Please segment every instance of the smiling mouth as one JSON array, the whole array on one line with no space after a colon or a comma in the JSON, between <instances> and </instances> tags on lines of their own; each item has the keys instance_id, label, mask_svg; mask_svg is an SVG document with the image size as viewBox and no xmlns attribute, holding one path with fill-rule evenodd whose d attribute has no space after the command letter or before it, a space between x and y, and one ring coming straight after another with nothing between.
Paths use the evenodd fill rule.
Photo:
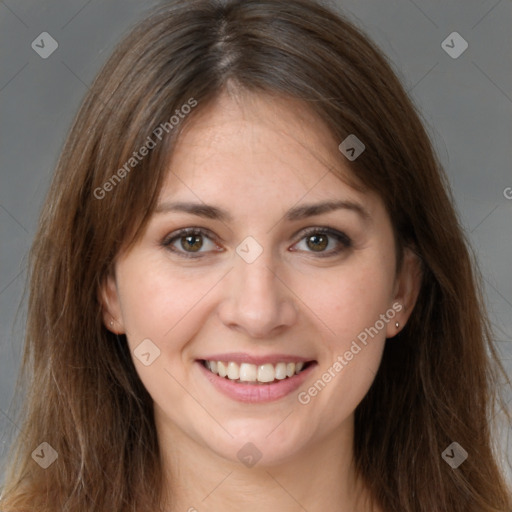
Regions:
<instances>
[{"instance_id":1,"label":"smiling mouth","mask_svg":"<svg viewBox=\"0 0 512 512\"><path fill-rule=\"evenodd\" d=\"M315 361L301 362L280 362L276 364L269 363L258 365L247 363L243 363L239 364L232 361L222 361L200 360L201 364L212 373L236 383L245 384L270 384L289 379L301 373L315 363Z\"/></svg>"}]
</instances>

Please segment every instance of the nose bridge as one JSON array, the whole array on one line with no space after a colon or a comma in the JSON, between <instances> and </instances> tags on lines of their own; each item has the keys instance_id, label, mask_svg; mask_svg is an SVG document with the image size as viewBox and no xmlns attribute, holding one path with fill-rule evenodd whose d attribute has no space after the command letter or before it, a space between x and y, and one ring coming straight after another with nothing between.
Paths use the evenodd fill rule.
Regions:
<instances>
[{"instance_id":1,"label":"nose bridge","mask_svg":"<svg viewBox=\"0 0 512 512\"><path fill-rule=\"evenodd\" d=\"M276 309L279 301L282 290L278 289L278 281L273 270L275 266L272 255L270 250L264 250L254 261L250 262L241 257L237 259L235 266L235 276L236 281L233 292L239 304L254 310L252 314L256 314L259 309L261 313Z\"/></svg>"},{"instance_id":2,"label":"nose bridge","mask_svg":"<svg viewBox=\"0 0 512 512\"><path fill-rule=\"evenodd\" d=\"M278 327L292 324L296 319L297 309L293 302L293 294L287 289L276 275L276 266L273 251L267 250L260 246L262 250L258 250L259 254L255 256L256 247L249 241L246 247L243 242L238 248L233 270L230 274L223 305L221 309L221 319L227 325L245 330L252 337L261 337L265 336ZM243 253L243 249L249 250Z\"/></svg>"},{"instance_id":3,"label":"nose bridge","mask_svg":"<svg viewBox=\"0 0 512 512\"><path fill-rule=\"evenodd\" d=\"M264 287L274 286L275 276L274 271L270 271L276 267L275 256L271 246L270 237L265 238L261 243L252 236L248 236L236 247L235 266L235 272L240 280L241 280L251 287L261 288L262 292ZM262 237L257 237L261 241Z\"/></svg>"},{"instance_id":4,"label":"nose bridge","mask_svg":"<svg viewBox=\"0 0 512 512\"><path fill-rule=\"evenodd\" d=\"M258 299L275 300L279 292L276 288L276 276L274 270L275 266L269 250L266 253L261 255L253 263L248 263L241 258L237 262L236 269L239 279L239 283L244 285L240 287L239 293L251 296Z\"/></svg>"}]
</instances>

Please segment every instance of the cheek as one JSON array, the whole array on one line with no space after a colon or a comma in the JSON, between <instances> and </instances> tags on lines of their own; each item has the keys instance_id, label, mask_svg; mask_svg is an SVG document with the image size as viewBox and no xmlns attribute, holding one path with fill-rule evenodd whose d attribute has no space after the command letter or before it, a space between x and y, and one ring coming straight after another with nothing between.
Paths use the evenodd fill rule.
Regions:
<instances>
[{"instance_id":1,"label":"cheek","mask_svg":"<svg viewBox=\"0 0 512 512\"><path fill-rule=\"evenodd\" d=\"M201 277L190 273L179 274L164 260L157 261L142 257L133 260L120 267L118 272L120 287L121 307L125 329L131 346L145 338L150 338L157 346L164 348L170 341L183 339L183 335L177 336L185 328L189 329L193 326L197 327L198 323L193 321L200 310L201 302L218 280L218 275L206 274Z\"/></svg>"},{"instance_id":2,"label":"cheek","mask_svg":"<svg viewBox=\"0 0 512 512\"><path fill-rule=\"evenodd\" d=\"M383 259L376 253L368 253L352 264L340 267L323 286L323 291L319 287L309 298L322 323L329 327L328 334L322 340L322 358L317 379L309 389L304 390L307 395L303 400L311 399L311 404L318 411L329 411L328 418L324 418L325 428L333 427L341 422L351 414L367 393L374 379L380 363L385 342L386 324L381 318L389 310L394 278L394 267L389 259Z\"/></svg>"},{"instance_id":3,"label":"cheek","mask_svg":"<svg viewBox=\"0 0 512 512\"><path fill-rule=\"evenodd\" d=\"M376 255L372 257L362 257L350 264L342 265L325 274L325 277L316 279L314 284L308 280L304 281L301 292L305 303L315 314L318 320L317 324L324 328L330 348L340 350L366 328L373 326L378 319L390 306L393 288L393 275L394 267L386 261L380 261Z\"/></svg>"}]
</instances>

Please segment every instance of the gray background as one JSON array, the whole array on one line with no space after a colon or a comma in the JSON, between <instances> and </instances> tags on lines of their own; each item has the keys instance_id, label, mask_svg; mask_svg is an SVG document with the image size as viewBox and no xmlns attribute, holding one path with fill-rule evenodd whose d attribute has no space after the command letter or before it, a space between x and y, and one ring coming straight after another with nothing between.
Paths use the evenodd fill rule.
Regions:
<instances>
[{"instance_id":1,"label":"gray background","mask_svg":"<svg viewBox=\"0 0 512 512\"><path fill-rule=\"evenodd\" d=\"M418 107L451 182L459 213L484 275L487 301L500 353L508 371L512 376L512 188L507 200L506 187L512 187L511 154L512 130L512 4L510 0L453 0L449 2L410 0L339 0L334 2L383 49ZM16 428L11 419L10 403L21 353L23 337L24 309L20 308L17 323L15 317L22 295L26 274L26 255L33 237L40 207L67 131L80 102L97 72L123 34L157 2L135 0L0 0L0 44L1 52L0 97L0 148L1 162L0 221L0 464ZM30 45L43 32L48 32L58 43L58 50L43 60ZM468 49L454 60L440 45L455 30L468 42ZM512 451L512 431L506 428L503 437L504 451ZM0 465L0 485L3 480L3 469Z\"/></svg>"}]
</instances>

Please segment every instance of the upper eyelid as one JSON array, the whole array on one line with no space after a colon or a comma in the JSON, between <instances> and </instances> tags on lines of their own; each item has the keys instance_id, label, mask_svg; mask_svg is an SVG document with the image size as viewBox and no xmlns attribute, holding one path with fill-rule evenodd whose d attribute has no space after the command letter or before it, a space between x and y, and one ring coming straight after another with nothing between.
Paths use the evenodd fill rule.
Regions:
<instances>
[{"instance_id":1,"label":"upper eyelid","mask_svg":"<svg viewBox=\"0 0 512 512\"><path fill-rule=\"evenodd\" d=\"M204 234L215 240L219 240L225 243L223 239L207 228L199 227L195 227L182 228L174 231L164 237L165 241L171 240L180 236L184 236L187 234L196 234L194 233ZM350 238L344 231L332 227L319 225L317 226L313 226L302 228L294 232L291 238L296 238L300 233L302 236L306 236L311 232L325 232L332 235L337 233Z\"/></svg>"},{"instance_id":2,"label":"upper eyelid","mask_svg":"<svg viewBox=\"0 0 512 512\"><path fill-rule=\"evenodd\" d=\"M224 242L222 238L218 236L208 229L207 228L191 227L189 228L183 228L172 232L167 235L163 238L164 243L168 243L173 240L191 234L198 234L209 237L213 241L218 240Z\"/></svg>"},{"instance_id":3,"label":"upper eyelid","mask_svg":"<svg viewBox=\"0 0 512 512\"><path fill-rule=\"evenodd\" d=\"M315 233L324 233L331 237L338 238L345 238L347 243L351 245L353 241L352 238L343 231L327 226L310 226L305 228L302 228L294 233L291 238L295 238L301 235L295 243L294 245L303 240L302 239ZM201 227L188 227L177 230L165 237L163 241L164 245L169 246L173 244L178 239L189 234L199 234L205 236L215 243L219 241L224 242L221 237L217 236L209 229ZM342 239L337 242L343 243ZM195 254L201 254L199 252Z\"/></svg>"}]
</instances>

